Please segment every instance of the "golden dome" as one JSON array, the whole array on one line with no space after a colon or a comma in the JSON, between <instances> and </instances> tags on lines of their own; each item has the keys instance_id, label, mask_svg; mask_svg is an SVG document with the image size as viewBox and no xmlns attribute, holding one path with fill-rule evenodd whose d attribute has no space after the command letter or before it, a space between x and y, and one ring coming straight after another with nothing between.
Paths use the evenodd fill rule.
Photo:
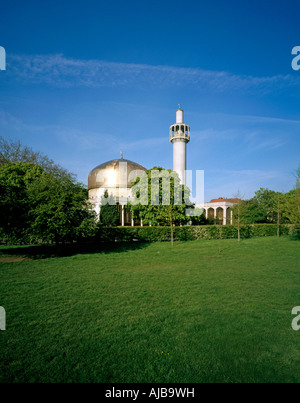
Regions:
<instances>
[{"instance_id":1,"label":"golden dome","mask_svg":"<svg viewBox=\"0 0 300 403\"><path fill-rule=\"evenodd\" d=\"M127 187L132 187L132 182L128 181L129 174L133 171L138 170L146 171L146 168L137 163L126 159L121 158L119 159L114 159L99 165L90 172L88 176L88 190L103 187L108 188L113 187L120 188L119 177L119 171L120 163L125 163L128 165L122 164L121 167L124 166L127 168L127 180L123 182L127 182ZM123 172L121 168L121 176L124 171ZM122 188L125 185L121 185Z\"/></svg>"}]
</instances>

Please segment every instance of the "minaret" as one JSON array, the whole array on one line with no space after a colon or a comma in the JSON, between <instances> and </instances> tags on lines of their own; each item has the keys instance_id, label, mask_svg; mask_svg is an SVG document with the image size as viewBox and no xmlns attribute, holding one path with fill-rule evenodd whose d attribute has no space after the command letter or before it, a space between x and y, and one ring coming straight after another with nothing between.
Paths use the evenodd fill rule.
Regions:
<instances>
[{"instance_id":1,"label":"minaret","mask_svg":"<svg viewBox=\"0 0 300 403\"><path fill-rule=\"evenodd\" d=\"M173 145L173 171L176 171L178 174L182 184L185 184L186 178L185 179L186 161L186 145L190 139L190 128L187 124L183 123L183 110L181 109L179 103L179 107L176 113L176 123L170 126L170 141Z\"/></svg>"}]
</instances>

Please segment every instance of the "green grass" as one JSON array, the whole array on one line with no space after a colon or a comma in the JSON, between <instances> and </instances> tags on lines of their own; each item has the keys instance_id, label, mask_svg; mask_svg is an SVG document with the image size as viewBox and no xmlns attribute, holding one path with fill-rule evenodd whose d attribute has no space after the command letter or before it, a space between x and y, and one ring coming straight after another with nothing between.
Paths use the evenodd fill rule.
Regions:
<instances>
[{"instance_id":1,"label":"green grass","mask_svg":"<svg viewBox=\"0 0 300 403\"><path fill-rule=\"evenodd\" d=\"M176 242L172 249L169 243L118 246L117 250L97 251L87 250L80 254L14 262L0 263L0 305L6 309L6 331L0 332L0 382L300 382L300 333L291 328L292 308L300 304L300 243L286 238L267 237L243 240L239 244L236 239L222 241L222 250L219 256L219 241ZM33 249L4 247L0 247L0 256L34 254Z\"/></svg>"}]
</instances>

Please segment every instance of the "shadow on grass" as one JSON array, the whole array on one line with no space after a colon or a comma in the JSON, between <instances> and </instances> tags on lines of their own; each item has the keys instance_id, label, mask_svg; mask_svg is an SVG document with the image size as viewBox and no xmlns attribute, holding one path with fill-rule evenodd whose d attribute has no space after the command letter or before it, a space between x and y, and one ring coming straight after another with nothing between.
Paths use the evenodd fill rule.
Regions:
<instances>
[{"instance_id":1,"label":"shadow on grass","mask_svg":"<svg viewBox=\"0 0 300 403\"><path fill-rule=\"evenodd\" d=\"M103 243L68 244L56 246L57 245L42 245L2 246L0 249L0 257L9 256L18 256L33 259L40 259L52 257L61 257L70 256L78 254L107 253L120 253L132 250L142 249L151 244L148 242L101 242Z\"/></svg>"}]
</instances>

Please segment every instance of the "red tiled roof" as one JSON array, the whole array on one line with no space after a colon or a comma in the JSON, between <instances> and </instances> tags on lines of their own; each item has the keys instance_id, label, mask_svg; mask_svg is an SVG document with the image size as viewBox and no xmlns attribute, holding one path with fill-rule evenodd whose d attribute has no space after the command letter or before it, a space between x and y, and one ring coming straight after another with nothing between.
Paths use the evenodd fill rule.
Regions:
<instances>
[{"instance_id":1,"label":"red tiled roof","mask_svg":"<svg viewBox=\"0 0 300 403\"><path fill-rule=\"evenodd\" d=\"M213 199L209 202L211 203L216 202L225 202L238 203L242 200L238 198L226 198L220 197L217 199Z\"/></svg>"}]
</instances>

